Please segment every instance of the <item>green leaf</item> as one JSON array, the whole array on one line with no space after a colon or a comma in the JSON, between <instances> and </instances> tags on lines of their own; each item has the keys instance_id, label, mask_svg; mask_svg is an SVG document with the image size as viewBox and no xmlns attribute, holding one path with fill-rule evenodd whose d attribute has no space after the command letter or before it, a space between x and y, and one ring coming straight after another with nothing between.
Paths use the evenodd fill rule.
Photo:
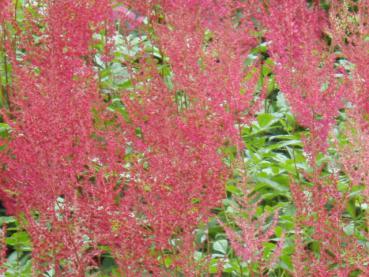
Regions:
<instances>
[{"instance_id":1,"label":"green leaf","mask_svg":"<svg viewBox=\"0 0 369 277\"><path fill-rule=\"evenodd\" d=\"M126 81L118 85L118 88L122 90L126 90L133 87L133 85L132 80L126 80Z\"/></svg>"},{"instance_id":2,"label":"green leaf","mask_svg":"<svg viewBox=\"0 0 369 277\"><path fill-rule=\"evenodd\" d=\"M272 179L261 177L255 177L254 180L256 181L257 185L256 184L256 189L259 189L265 186L272 188L279 192L286 192L288 191L288 187L286 187L277 182L273 181Z\"/></svg>"},{"instance_id":3,"label":"green leaf","mask_svg":"<svg viewBox=\"0 0 369 277\"><path fill-rule=\"evenodd\" d=\"M27 233L23 231L13 233L11 237L6 238L6 241L7 245L13 246L14 248L19 250L22 251L31 251L31 244L30 239Z\"/></svg>"},{"instance_id":4,"label":"green leaf","mask_svg":"<svg viewBox=\"0 0 369 277\"><path fill-rule=\"evenodd\" d=\"M0 136L5 137L8 133L10 130L10 126L8 124L4 123L0 123Z\"/></svg>"},{"instance_id":5,"label":"green leaf","mask_svg":"<svg viewBox=\"0 0 369 277\"><path fill-rule=\"evenodd\" d=\"M215 242L214 241L213 248L214 250L225 255L227 253L228 245L228 241L224 239L220 240L219 240Z\"/></svg>"},{"instance_id":6,"label":"green leaf","mask_svg":"<svg viewBox=\"0 0 369 277\"><path fill-rule=\"evenodd\" d=\"M265 114L260 114L257 118L258 123L261 128L263 128L272 124L276 121L274 116L272 114L264 113Z\"/></svg>"},{"instance_id":7,"label":"green leaf","mask_svg":"<svg viewBox=\"0 0 369 277\"><path fill-rule=\"evenodd\" d=\"M114 98L112 101L111 105L107 108L109 111L116 112L120 113L126 122L130 122L129 115L126 109L123 104L119 98Z\"/></svg>"},{"instance_id":8,"label":"green leaf","mask_svg":"<svg viewBox=\"0 0 369 277\"><path fill-rule=\"evenodd\" d=\"M233 193L231 194L240 195L238 196L242 195L242 191L236 186L232 184L228 184L227 183L226 188L227 191Z\"/></svg>"},{"instance_id":9,"label":"green leaf","mask_svg":"<svg viewBox=\"0 0 369 277\"><path fill-rule=\"evenodd\" d=\"M1 217L0 218L0 226L2 226L4 224L15 223L16 221L15 217L11 216L3 216Z\"/></svg>"},{"instance_id":10,"label":"green leaf","mask_svg":"<svg viewBox=\"0 0 369 277\"><path fill-rule=\"evenodd\" d=\"M351 223L345 226L344 227L343 229L346 234L350 236L354 234L355 228L354 224L352 221Z\"/></svg>"}]
</instances>

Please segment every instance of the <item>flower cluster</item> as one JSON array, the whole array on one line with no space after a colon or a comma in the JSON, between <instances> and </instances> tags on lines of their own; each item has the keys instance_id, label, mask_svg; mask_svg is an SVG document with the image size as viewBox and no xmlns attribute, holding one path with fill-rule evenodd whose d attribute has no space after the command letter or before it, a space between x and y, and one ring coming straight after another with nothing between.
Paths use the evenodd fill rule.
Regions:
<instances>
[{"instance_id":1,"label":"flower cluster","mask_svg":"<svg viewBox=\"0 0 369 277\"><path fill-rule=\"evenodd\" d=\"M5 67L10 80L7 84L8 105L2 112L2 118L9 126L9 137L1 140L6 149L0 152L1 164L0 197L9 214L15 214L31 238L35 276L52 269L57 276L82 276L98 267L104 253L114 259L119 274L126 276L148 275L165 276L173 272L187 276L199 276L207 265L200 265L193 253L200 247L194 243L196 228L202 223L206 223L226 196L225 183L239 173L239 183L248 184L243 129L252 120L266 97L273 97L267 78L275 78L277 85L285 96L299 125L308 130L303 149L311 161L306 172L299 172L295 160L296 180L291 175L290 196L294 204L294 231L279 237L279 243L272 242L279 215L258 217L259 202L252 202L255 193L251 183L244 200L239 200L239 210L232 228L219 220L237 256L250 265L250 274L257 269L262 276L275 261L263 255L264 244L271 243L276 257L283 251L285 235L295 240L293 262L295 276L349 276L354 270L368 275L368 250L356 239L368 240L367 232L347 232L348 219L344 217L354 190L362 189L366 201L369 194L367 164L369 64L368 1L332 1L328 11L323 10L318 1L293 0L249 1L178 0L128 1L123 3L107 0L25 1L21 19L10 15L19 1L0 1L0 32L5 35L5 24L10 35L0 39L10 65ZM329 138L340 112L344 112L353 124L346 124L346 144L337 146L337 171L318 158L329 149ZM117 67L125 78L118 91L109 92L105 81ZM233 164L225 163L228 148L234 149ZM268 49L262 54L251 53L260 44ZM126 42L133 37L137 42L134 49ZM348 185L340 184L342 175L348 176ZM121 113L111 111L118 102ZM1 248L0 259L6 256L5 248ZM117 47L118 42L126 45L124 49ZM270 69L263 65L268 59ZM0 239L5 237L5 227Z\"/></svg>"}]
</instances>

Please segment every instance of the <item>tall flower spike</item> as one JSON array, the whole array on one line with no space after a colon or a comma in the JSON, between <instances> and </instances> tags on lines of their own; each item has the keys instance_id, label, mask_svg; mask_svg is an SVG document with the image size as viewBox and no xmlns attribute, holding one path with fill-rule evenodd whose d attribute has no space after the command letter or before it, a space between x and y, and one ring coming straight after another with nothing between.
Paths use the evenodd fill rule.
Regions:
<instances>
[{"instance_id":1,"label":"tall flower spike","mask_svg":"<svg viewBox=\"0 0 369 277\"><path fill-rule=\"evenodd\" d=\"M312 157L313 162L318 152L325 152L328 146L327 141L328 133L335 122L335 118L343 106L342 99L343 88L335 77L334 63L336 58L323 39L324 31L328 22L325 16L317 7L308 8L306 1L300 0L289 0L287 1L271 1L267 7L263 18L263 22L266 28L266 37L270 43L270 53L276 64L276 77L282 91L285 95L299 123L310 130L311 137L305 144L305 149Z\"/></svg>"},{"instance_id":2,"label":"tall flower spike","mask_svg":"<svg viewBox=\"0 0 369 277\"><path fill-rule=\"evenodd\" d=\"M237 231L222 222L220 222L226 233L237 256L249 265L249 269L252 270L254 263L259 265L258 271L261 273L265 270L271 267L277 258L282 247L283 241L283 237L278 243L272 256L267 258L263 257L263 252L264 244L270 241L271 238L274 234L277 223L277 216L272 214L264 213L261 215L257 215L257 210L259 202L246 194L243 197L237 200L239 207L232 207L239 213L232 219L240 231ZM249 273L252 275L255 273L251 272ZM266 224L269 227L265 228Z\"/></svg>"},{"instance_id":3,"label":"tall flower spike","mask_svg":"<svg viewBox=\"0 0 369 277\"><path fill-rule=\"evenodd\" d=\"M94 159L105 159L99 154L100 144L93 138L94 132L92 110L100 101L94 73L88 61L92 54L89 47L94 32L98 31L109 12L109 1L40 1L37 5L43 5L43 10L36 19L26 12L24 24L26 31L20 33L19 47L23 47L25 53L21 58L10 55L13 64L14 84L11 100L14 108L11 114L6 119L12 130L6 155L2 156L5 167L1 189L9 213L24 214L28 222L25 228L29 233L34 247L32 253L35 264L40 270L49 269L52 265L57 272L63 271L67 274L82 275L87 265L93 264L94 251L87 251L88 247L94 248L94 242L84 239L94 237L89 226L92 214L85 215L84 207L79 204L80 198L79 194L84 191L82 182L84 173L93 168ZM35 43L35 37L39 38L39 43Z\"/></svg>"},{"instance_id":4,"label":"tall flower spike","mask_svg":"<svg viewBox=\"0 0 369 277\"><path fill-rule=\"evenodd\" d=\"M192 3L187 5L187 1L164 1L163 9L169 11L165 15L166 24L154 22L154 27L158 37L158 43L165 54L169 57L169 61L174 74L173 78L175 90L184 90L189 97L191 102L209 110L227 135L233 139L235 143L239 142L239 131L235 128L235 124L247 123L252 116L252 112L259 102L253 105L255 98L261 101L262 95L256 96L256 84L259 79L258 71L254 72L246 83L245 76L249 73L244 66L244 62L250 50L257 45L257 41L251 34L254 29L248 13L251 4L242 4L232 1L227 1L217 4L212 1L189 1ZM244 18L237 22L236 11L242 11Z\"/></svg>"},{"instance_id":5,"label":"tall flower spike","mask_svg":"<svg viewBox=\"0 0 369 277\"><path fill-rule=\"evenodd\" d=\"M0 0L0 24L2 24L3 23L5 19L9 17L9 13L11 4L11 1L9 0Z\"/></svg>"},{"instance_id":6,"label":"tall flower spike","mask_svg":"<svg viewBox=\"0 0 369 277\"><path fill-rule=\"evenodd\" d=\"M368 101L369 81L369 72L368 68L369 64L369 21L368 17L369 5L369 0L366 0L357 2L353 1L336 1L332 3L330 15L331 31L334 42L342 49L343 58L347 59L348 69L351 76L346 80L350 85L349 89L351 93L345 95L346 100L351 102L354 107L354 112L349 112L356 121L359 120L361 126L368 129L369 99Z\"/></svg>"}]
</instances>

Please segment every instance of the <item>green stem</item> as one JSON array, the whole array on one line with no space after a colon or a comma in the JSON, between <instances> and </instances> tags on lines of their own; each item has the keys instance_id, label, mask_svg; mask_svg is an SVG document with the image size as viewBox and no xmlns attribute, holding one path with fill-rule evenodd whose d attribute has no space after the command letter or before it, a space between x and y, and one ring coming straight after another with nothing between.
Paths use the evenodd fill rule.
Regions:
<instances>
[{"instance_id":1,"label":"green stem","mask_svg":"<svg viewBox=\"0 0 369 277\"><path fill-rule=\"evenodd\" d=\"M7 38L6 36L5 27L5 23L3 23L2 26L2 39L0 45L0 51L2 54L2 58L4 74L5 83L3 85L3 79L1 75L0 77L0 81L1 97L1 101L4 106L9 109L10 104L9 102L8 87L9 83L8 70L8 59L7 59L5 43Z\"/></svg>"}]
</instances>

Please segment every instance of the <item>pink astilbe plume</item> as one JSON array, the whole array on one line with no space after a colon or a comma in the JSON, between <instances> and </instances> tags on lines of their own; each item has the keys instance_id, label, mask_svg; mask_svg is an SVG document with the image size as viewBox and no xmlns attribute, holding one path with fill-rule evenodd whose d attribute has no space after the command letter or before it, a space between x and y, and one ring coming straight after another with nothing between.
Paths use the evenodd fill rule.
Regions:
<instances>
[{"instance_id":1,"label":"pink astilbe plume","mask_svg":"<svg viewBox=\"0 0 369 277\"><path fill-rule=\"evenodd\" d=\"M343 131L344 141L340 143L337 143L338 153L339 154L338 161L343 171L348 176L347 191L351 192L357 190L361 191L358 202L364 205L368 204L369 194L369 185L368 162L369 146L368 142L369 136L368 128L363 128L363 121L361 116L356 118L352 118L345 124L345 128ZM368 258L367 247L359 246L358 256L362 259L356 264L364 274L369 274L369 270L367 267L368 261L364 261L367 256ZM369 236L367 230L360 230L361 238L368 242ZM367 210L363 211L365 217L367 217ZM366 220L363 227L366 228L368 224Z\"/></svg>"},{"instance_id":2,"label":"pink astilbe plume","mask_svg":"<svg viewBox=\"0 0 369 277\"><path fill-rule=\"evenodd\" d=\"M168 59L168 62L173 73L173 92L184 91L192 108L206 110L234 142L240 140L238 130L235 126L235 122L246 124L252 117L264 95L262 89L257 90L257 83L260 77L260 71L256 70L260 65L258 60L252 67L253 71L244 65L245 60L251 49L259 44L258 40L253 35L255 28L251 21L252 11L256 10L257 5L252 1L241 2L237 1L223 1L221 4L213 1L158 1L150 2L140 1L131 4L133 10L148 16L148 20L154 29L153 40ZM242 16L238 19L236 14L241 12Z\"/></svg>"},{"instance_id":3,"label":"pink astilbe plume","mask_svg":"<svg viewBox=\"0 0 369 277\"><path fill-rule=\"evenodd\" d=\"M368 68L369 54L369 28L368 23L369 1L345 1L332 3L330 14L331 31L334 41L339 47L342 52L342 57L347 63L348 79L347 77L348 89L345 98L348 103L345 111L347 115L347 119L342 130L342 137L337 147L339 155L338 161L343 171L348 177L349 181L348 183L349 191L362 187L362 192L360 196L361 201L367 203L369 194L368 187L369 183L368 174L368 121L369 107L368 103L369 81L369 72ZM368 274L368 268L363 266L359 269L365 274ZM367 231L361 233L365 239L368 239ZM367 216L366 210L364 215Z\"/></svg>"},{"instance_id":4,"label":"pink astilbe plume","mask_svg":"<svg viewBox=\"0 0 369 277\"><path fill-rule=\"evenodd\" d=\"M349 199L349 193L339 192L337 188L337 180L332 176L325 178L317 178L313 176L306 176L314 182L314 187L304 187L298 184L291 184L291 191L296 207L295 230L295 252L293 256L294 272L295 276L350 276L350 273L358 270L365 276L368 272L368 268L364 265L368 263L368 251L366 247L360 243L354 235L345 232L344 227L350 223L342 217ZM314 253L314 249L318 249L318 253Z\"/></svg>"},{"instance_id":5,"label":"pink astilbe plume","mask_svg":"<svg viewBox=\"0 0 369 277\"><path fill-rule=\"evenodd\" d=\"M333 2L330 12L331 31L334 42L340 47L343 56L351 66L349 67L350 75L348 79L350 93L345 94L346 100L352 104L354 109L353 111L348 110L348 114L355 118L355 122L359 120L362 127L367 128L368 126L369 102L368 98L369 86L369 72L368 68L369 64L369 20L368 16L369 8L369 1L366 0L358 2L354 1Z\"/></svg>"},{"instance_id":6,"label":"pink astilbe plume","mask_svg":"<svg viewBox=\"0 0 369 277\"><path fill-rule=\"evenodd\" d=\"M166 24L155 22L154 26L159 38L158 42L162 50L169 58L169 62L173 71L174 89L179 90L184 90L190 99L191 103L207 109L229 137L235 140L239 140L239 134L234 124L247 123L253 113L259 106L252 101L261 100L263 95L255 95L257 82L260 77L257 71L250 75L250 80L245 81L248 70L243 64L250 50L257 45L257 40L251 35L255 29L251 23L249 13L252 8L252 4L248 2L242 3L231 1L224 1L220 4L209 1L163 1L163 8L168 11L164 18ZM234 18L240 9L243 13L243 18L238 21Z\"/></svg>"},{"instance_id":7,"label":"pink astilbe plume","mask_svg":"<svg viewBox=\"0 0 369 277\"><path fill-rule=\"evenodd\" d=\"M125 25L129 22L129 29L134 29L134 28L139 26L144 23L145 17L139 15L132 11L128 9L123 5L119 5L114 8L114 10L113 8L112 19L117 20L121 22L121 24Z\"/></svg>"},{"instance_id":8,"label":"pink astilbe plume","mask_svg":"<svg viewBox=\"0 0 369 277\"><path fill-rule=\"evenodd\" d=\"M349 200L349 193L338 191L338 176L332 173L326 177L319 176L324 173L322 168L313 163L318 152L326 152L328 134L335 121L340 109L344 107L344 99L354 102L351 98L354 94L346 93L350 88L346 79L342 85L343 78L337 78L340 69L336 68L335 61L338 56L334 51L334 42L329 42L327 35L330 31L325 14L316 6L308 7L306 1L276 1L270 3L266 9L268 16L262 19L267 29L266 36L270 44L270 52L276 63L276 76L280 87L290 104L292 111L301 125L308 128L310 132L310 138L305 141L305 151L311 155L314 168L313 174L305 177L314 185L307 188L294 182L291 186L292 195L296 206L295 249L293 260L296 276L348 276L352 272L359 269L364 275L368 270L364 267L367 250L359 244L353 235L349 235L344 232L344 226L349 223L342 218ZM318 254L313 252L317 248Z\"/></svg>"},{"instance_id":9,"label":"pink astilbe plume","mask_svg":"<svg viewBox=\"0 0 369 277\"><path fill-rule=\"evenodd\" d=\"M325 152L327 148L327 137L336 117L343 106L342 99L343 87L335 77L334 61L336 57L333 51L327 45L323 38L327 23L327 19L324 13L315 6L309 8L304 0L289 0L287 1L271 1L267 7L262 21L267 29L266 37L270 44L269 48L272 57L275 61L276 65L275 71L277 80L282 91L286 96L291 108L299 123L310 130L310 138L305 144L305 149L312 157L313 162L318 152Z\"/></svg>"},{"instance_id":10,"label":"pink astilbe plume","mask_svg":"<svg viewBox=\"0 0 369 277\"><path fill-rule=\"evenodd\" d=\"M220 222L226 233L237 256L247 263L249 268L249 273L252 277L255 273L253 269L254 265L258 264L257 272L262 276L264 275L264 271L270 269L275 261L279 258L280 252L283 246L284 240L283 234L278 242L274 251L271 257L264 257L264 253L263 251L265 244L270 241L275 234L275 228L278 222L277 215L270 214L265 212L261 215L256 214L260 200L259 202L246 194L241 198L236 199L239 206L232 207L237 211L237 216L232 215L232 219L236 225L241 230L235 230L222 222Z\"/></svg>"},{"instance_id":11,"label":"pink astilbe plume","mask_svg":"<svg viewBox=\"0 0 369 277\"><path fill-rule=\"evenodd\" d=\"M10 10L11 2L10 0L0 0L0 23L2 24L4 20L8 18Z\"/></svg>"},{"instance_id":12,"label":"pink astilbe plume","mask_svg":"<svg viewBox=\"0 0 369 277\"><path fill-rule=\"evenodd\" d=\"M105 1L45 1L45 9L38 20L47 26L43 32L29 14L25 14L27 32L20 35L19 42L25 53L21 61L12 54L14 85L10 97L13 107L12 113L4 115L12 131L6 151L2 156L4 168L1 192L8 212L18 215L22 213L27 220L26 229L32 238L34 260L37 267L54 267L57 273L61 270L71 274L82 274L84 268L92 262L94 251L89 249L90 240L86 239L91 236L88 226L90 219L79 203L79 193L80 187L79 176L93 167L93 160L97 158L104 159L99 154L100 147L93 137L94 133L92 110L97 104L99 100L94 74L89 64L88 58L91 54L88 46L94 32L101 28L100 24L109 12L109 3ZM32 35L40 37L40 44L35 44ZM64 268L60 267L61 260L68 260Z\"/></svg>"},{"instance_id":13,"label":"pink astilbe plume","mask_svg":"<svg viewBox=\"0 0 369 277\"><path fill-rule=\"evenodd\" d=\"M217 151L223 142L217 133L216 127L204 114L200 117L196 116L191 112L179 114L176 105L170 95L169 91L165 91L162 84L157 86L152 81L149 92L145 97L146 101L141 104L125 100L132 124L139 126L142 132L142 139L134 138L135 134L131 134L135 149L144 154L142 162L137 162L133 170L135 186L143 204L138 208L145 216L148 225L153 231L155 244L158 251L174 248L169 243L171 238L180 238L190 235L199 222L207 219L210 214L209 208L219 203L223 196L223 182L226 176L225 168Z\"/></svg>"},{"instance_id":14,"label":"pink astilbe plume","mask_svg":"<svg viewBox=\"0 0 369 277\"><path fill-rule=\"evenodd\" d=\"M346 139L345 143L341 143L338 147L340 156L339 161L341 165L343 170L349 177L353 186L357 186L364 185L364 194L367 200L369 196L369 176L367 168L369 161L369 149L368 138L369 134L367 129L362 129L360 125L361 121L357 121L352 120L345 125L346 129L344 133Z\"/></svg>"}]
</instances>

